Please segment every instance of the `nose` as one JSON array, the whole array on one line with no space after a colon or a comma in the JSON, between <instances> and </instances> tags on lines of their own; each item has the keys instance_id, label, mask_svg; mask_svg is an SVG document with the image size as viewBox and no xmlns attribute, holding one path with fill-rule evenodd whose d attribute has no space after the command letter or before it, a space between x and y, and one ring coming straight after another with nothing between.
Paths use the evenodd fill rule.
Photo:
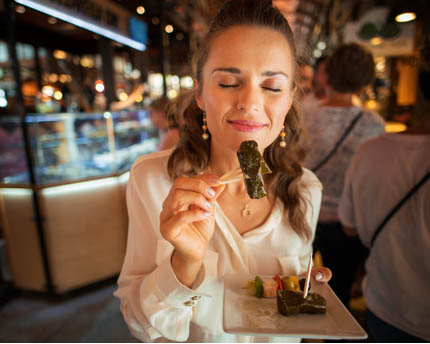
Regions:
<instances>
[{"instance_id":1,"label":"nose","mask_svg":"<svg viewBox=\"0 0 430 344\"><path fill-rule=\"evenodd\" d=\"M260 108L261 101L261 97L256 86L248 85L243 87L238 94L237 105L237 109L247 113L258 112Z\"/></svg>"}]
</instances>

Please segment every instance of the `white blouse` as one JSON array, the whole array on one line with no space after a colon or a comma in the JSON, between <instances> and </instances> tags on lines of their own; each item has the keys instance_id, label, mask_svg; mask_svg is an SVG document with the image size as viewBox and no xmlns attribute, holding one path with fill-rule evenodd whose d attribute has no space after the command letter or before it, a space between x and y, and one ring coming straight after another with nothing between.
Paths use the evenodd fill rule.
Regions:
<instances>
[{"instance_id":1,"label":"white blouse","mask_svg":"<svg viewBox=\"0 0 430 344\"><path fill-rule=\"evenodd\" d=\"M162 341L219 342L268 342L292 340L299 342L300 338L237 336L225 333L222 327L222 311L223 297L222 278L226 273L299 275L306 271L308 258L312 249L312 241L306 241L298 236L289 223L281 201L276 201L271 213L263 225L248 232L241 236L223 212L222 208L216 203L215 208L216 228L208 248L198 279L192 289L185 286L177 280L170 263L173 246L161 236L159 228L159 216L162 209L162 204L172 186L172 182L167 173L167 162L171 151L162 151L140 157L131 168L127 191L127 202L129 217L129 228L126 254L115 295L121 299L121 310L133 336L145 342ZM305 168L300 184L307 203L306 219L311 230L313 239L320 207L322 187L315 175Z\"/></svg>"}]
</instances>

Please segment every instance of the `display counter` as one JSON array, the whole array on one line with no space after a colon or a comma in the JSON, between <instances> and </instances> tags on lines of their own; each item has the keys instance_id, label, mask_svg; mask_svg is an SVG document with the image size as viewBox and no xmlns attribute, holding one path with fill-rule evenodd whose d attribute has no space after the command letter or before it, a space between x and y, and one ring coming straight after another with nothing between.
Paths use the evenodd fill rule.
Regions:
<instances>
[{"instance_id":1,"label":"display counter","mask_svg":"<svg viewBox=\"0 0 430 344\"><path fill-rule=\"evenodd\" d=\"M28 115L25 121L29 138L32 167L27 168L22 129L19 118L13 117L0 118L1 147L0 152L0 211L10 268L14 286L21 289L61 293L114 276L119 273L125 252L127 229L127 214L125 200L125 188L128 178L128 171L137 156L155 151L158 142L157 131L153 129L145 111L119 113Z\"/></svg>"}]
</instances>

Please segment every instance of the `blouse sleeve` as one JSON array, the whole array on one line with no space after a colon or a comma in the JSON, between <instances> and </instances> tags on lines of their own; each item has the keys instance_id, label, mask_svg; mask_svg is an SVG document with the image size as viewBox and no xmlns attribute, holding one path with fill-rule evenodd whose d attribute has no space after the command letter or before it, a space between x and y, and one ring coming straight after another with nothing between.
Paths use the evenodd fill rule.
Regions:
<instances>
[{"instance_id":1,"label":"blouse sleeve","mask_svg":"<svg viewBox=\"0 0 430 344\"><path fill-rule=\"evenodd\" d=\"M185 341L189 335L189 327L193 312L193 306L197 304L201 298L207 296L185 286L178 281L171 267L170 260L173 250L173 246L161 237L154 225L140 191L144 193L137 185L133 168L130 173L130 178L127 188L127 204L129 219L129 225L126 254L118 282L118 288L114 295L121 300L121 311L132 335L144 342L152 342L156 339L162 337L176 341ZM197 288L203 279L204 269L203 267L196 282Z\"/></svg>"}]
</instances>

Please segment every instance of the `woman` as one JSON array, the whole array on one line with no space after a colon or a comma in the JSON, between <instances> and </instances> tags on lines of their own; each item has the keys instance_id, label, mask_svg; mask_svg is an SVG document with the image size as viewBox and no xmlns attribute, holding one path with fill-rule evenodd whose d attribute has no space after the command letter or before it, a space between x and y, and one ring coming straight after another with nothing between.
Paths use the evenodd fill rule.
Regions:
<instances>
[{"instance_id":1,"label":"woman","mask_svg":"<svg viewBox=\"0 0 430 344\"><path fill-rule=\"evenodd\" d=\"M144 341L164 340L208 342L223 341L267 341L275 338L233 336L222 331L222 278L226 273L302 275L306 270L321 197L321 185L310 171L303 169L300 163L302 151L298 144L300 132L299 120L292 104L293 100L296 56L291 29L279 11L273 8L270 0L228 0L214 19L209 32L194 57L195 97L179 120L182 138L173 153L161 152L141 157L132 168L128 185L127 198L130 221L127 251L116 294L121 300L121 309L133 335ZM255 140L273 172L264 181L268 196L258 200L248 198L243 180L220 186L218 177L239 167L236 151L244 140ZM314 269L312 275L326 282L332 273L326 269Z\"/></svg>"},{"instance_id":2,"label":"woman","mask_svg":"<svg viewBox=\"0 0 430 344\"><path fill-rule=\"evenodd\" d=\"M318 176L324 187L321 209L315 241L315 247L321 252L324 264L333 271L333 278L329 283L344 305L348 307L351 287L357 267L361 261L363 248L358 239L351 239L345 236L337 215L338 206L344 183L344 176L353 155L359 146L366 141L384 132L384 120L378 114L354 105L354 97L373 81L375 67L373 57L371 53L356 43L340 45L327 60L326 69L328 85L326 89L327 93L327 98L314 107L304 107L303 111L304 125L309 135L309 153L305 161L305 166L311 169Z\"/></svg>"}]
</instances>

